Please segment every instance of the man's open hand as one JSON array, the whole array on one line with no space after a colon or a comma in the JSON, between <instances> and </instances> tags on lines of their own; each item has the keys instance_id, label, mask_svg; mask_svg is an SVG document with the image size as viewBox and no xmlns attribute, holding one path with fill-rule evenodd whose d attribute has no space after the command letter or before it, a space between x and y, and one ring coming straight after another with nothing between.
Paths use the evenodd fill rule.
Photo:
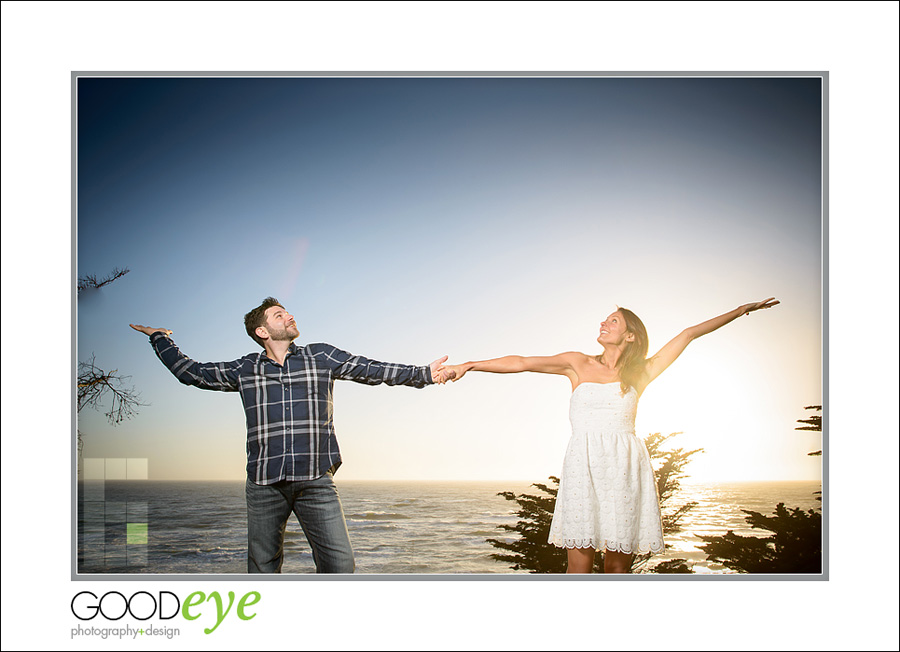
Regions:
<instances>
[{"instance_id":1,"label":"man's open hand","mask_svg":"<svg viewBox=\"0 0 900 652\"><path fill-rule=\"evenodd\" d=\"M173 331L163 328L154 328L141 325L129 324L131 328L135 330L143 333L148 336L151 336L153 333L160 332L166 335L171 335Z\"/></svg>"}]
</instances>

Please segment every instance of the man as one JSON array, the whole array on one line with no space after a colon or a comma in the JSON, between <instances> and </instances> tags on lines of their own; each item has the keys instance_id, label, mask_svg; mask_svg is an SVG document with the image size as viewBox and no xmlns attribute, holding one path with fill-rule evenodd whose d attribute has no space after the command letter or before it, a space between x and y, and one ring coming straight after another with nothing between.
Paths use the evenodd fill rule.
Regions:
<instances>
[{"instance_id":1,"label":"man","mask_svg":"<svg viewBox=\"0 0 900 652\"><path fill-rule=\"evenodd\" d=\"M199 363L183 355L169 337L171 330L131 324L132 328L147 335L158 357L180 382L205 389L240 392L246 414L248 455L246 493L248 512L248 573L281 572L285 527L291 512L295 513L311 547L318 573L353 573L355 564L339 496L331 477L342 463L333 426L333 380L344 379L367 384L407 385L419 388L450 379L442 369L446 356L424 367L379 362L350 354L323 342L300 347L292 342L300 335L294 318L271 296L244 317L246 333L265 349L230 362Z\"/></svg>"}]
</instances>

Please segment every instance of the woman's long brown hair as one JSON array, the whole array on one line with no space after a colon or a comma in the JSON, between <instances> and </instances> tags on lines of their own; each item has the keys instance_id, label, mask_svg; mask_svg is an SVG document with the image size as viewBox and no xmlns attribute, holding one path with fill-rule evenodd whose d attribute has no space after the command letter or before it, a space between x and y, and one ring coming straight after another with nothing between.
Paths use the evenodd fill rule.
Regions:
<instances>
[{"instance_id":1,"label":"woman's long brown hair","mask_svg":"<svg viewBox=\"0 0 900 652\"><path fill-rule=\"evenodd\" d=\"M619 307L618 311L624 316L627 331L634 335L634 341L627 346L618 361L617 366L621 382L621 389L624 395L630 386L634 388L645 372L646 366L646 358L648 350L648 337L646 329L642 321L630 310Z\"/></svg>"}]
</instances>

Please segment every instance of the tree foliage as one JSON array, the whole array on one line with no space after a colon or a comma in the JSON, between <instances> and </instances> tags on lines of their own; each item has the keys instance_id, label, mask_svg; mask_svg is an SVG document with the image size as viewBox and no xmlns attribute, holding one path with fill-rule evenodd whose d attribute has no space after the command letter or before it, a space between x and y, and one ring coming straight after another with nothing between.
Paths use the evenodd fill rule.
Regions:
<instances>
[{"instance_id":1,"label":"tree foliage","mask_svg":"<svg viewBox=\"0 0 900 652\"><path fill-rule=\"evenodd\" d=\"M771 517L751 510L741 510L748 515L745 520L752 528L768 532L768 536L740 536L730 530L723 536L700 536L706 544L698 547L707 553L708 559L722 564L731 569L744 573L822 573L822 515L820 509L803 510L799 508L788 508L782 503L778 503ZM806 425L794 429L798 430L822 431L821 414L797 421ZM821 411L822 405L804 407L803 409ZM821 455L821 450L809 453L809 455ZM821 491L816 491L817 500L821 500Z\"/></svg>"},{"instance_id":2,"label":"tree foliage","mask_svg":"<svg viewBox=\"0 0 900 652\"><path fill-rule=\"evenodd\" d=\"M670 505L670 500L681 488L681 480L687 476L683 468L690 462L692 456L704 449L695 449L687 452L682 448L663 450L662 445L672 438L682 433L676 432L664 436L660 433L653 433L644 439L651 459L655 462L655 473L660 504L662 511L663 529L664 533L674 533L680 531L680 523L685 514L696 506L697 502L689 502L676 507Z\"/></svg>"},{"instance_id":3,"label":"tree foliage","mask_svg":"<svg viewBox=\"0 0 900 652\"><path fill-rule=\"evenodd\" d=\"M749 510L741 510L748 514L746 520L752 528L771 532L770 536L762 537L736 535L731 529L723 536L700 536L707 544L698 547L707 553L708 559L722 564L730 569L745 573L820 573L822 569L821 512L813 509L805 511L799 508L786 508L784 503L778 503L771 517Z\"/></svg>"},{"instance_id":4,"label":"tree foliage","mask_svg":"<svg viewBox=\"0 0 900 652\"><path fill-rule=\"evenodd\" d=\"M531 484L545 495L517 494L508 491L497 494L508 500L518 502L519 508L515 514L521 519L514 525L500 524L498 528L519 534L518 538L511 541L500 540L491 538L486 541L497 548L509 551L509 553L494 553L490 556L497 561L508 562L514 570L526 569L533 573L556 573L565 571L567 559L565 550L552 545L548 542L550 526L558 490L559 478L550 475L549 479L555 486L538 483Z\"/></svg>"},{"instance_id":5,"label":"tree foliage","mask_svg":"<svg viewBox=\"0 0 900 652\"><path fill-rule=\"evenodd\" d=\"M506 552L492 553L491 558L510 565L513 570L527 570L532 573L565 573L567 565L567 552L549 543L549 533L560 479L550 475L551 485L540 483L531 484L542 494L516 494L510 491L497 494L519 505L515 513L520 518L515 525L502 524L496 527L517 536L507 539L486 539L492 546ZM654 466L662 513L664 534L678 532L682 517L697 504L693 502L671 506L672 499L680 487L680 480L686 476L684 468L692 456L703 449L687 451L681 449L663 450L662 445L678 433L667 434L653 433L644 440ZM681 573L692 572L685 559L665 561L648 569L649 555L634 555L632 572ZM597 554L594 563L594 572L601 572L603 565L602 554Z\"/></svg>"},{"instance_id":6,"label":"tree foliage","mask_svg":"<svg viewBox=\"0 0 900 652\"><path fill-rule=\"evenodd\" d=\"M822 431L822 414L815 414L806 419L799 419L796 421L807 425L795 427L795 430L815 431L820 432ZM812 406L805 406L804 409L809 410L815 410L821 412L823 406L819 405ZM819 450L808 453L809 456L820 456L823 450Z\"/></svg>"}]
</instances>

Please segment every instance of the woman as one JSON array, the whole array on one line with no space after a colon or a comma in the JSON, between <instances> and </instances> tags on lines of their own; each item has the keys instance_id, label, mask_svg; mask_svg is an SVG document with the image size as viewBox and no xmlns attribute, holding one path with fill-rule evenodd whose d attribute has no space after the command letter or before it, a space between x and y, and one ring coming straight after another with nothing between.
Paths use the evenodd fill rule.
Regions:
<instances>
[{"instance_id":1,"label":"woman","mask_svg":"<svg viewBox=\"0 0 900 652\"><path fill-rule=\"evenodd\" d=\"M597 340L604 349L600 356L569 352L547 357L510 356L443 367L455 383L470 371L513 373L527 371L563 375L571 381L570 418L573 430L566 454L549 539L552 544L567 549L568 573L590 573L592 568L595 550L604 550L604 573L629 573L634 553L661 553L664 549L660 512L655 479L646 448L633 430L638 399L649 383L661 374L685 349L691 340L714 331L742 315L777 305L778 301L770 298L760 302L745 304L729 312L684 330L651 358L647 358L648 344L647 332L641 320L629 310L620 307L602 323Z\"/></svg>"}]
</instances>

